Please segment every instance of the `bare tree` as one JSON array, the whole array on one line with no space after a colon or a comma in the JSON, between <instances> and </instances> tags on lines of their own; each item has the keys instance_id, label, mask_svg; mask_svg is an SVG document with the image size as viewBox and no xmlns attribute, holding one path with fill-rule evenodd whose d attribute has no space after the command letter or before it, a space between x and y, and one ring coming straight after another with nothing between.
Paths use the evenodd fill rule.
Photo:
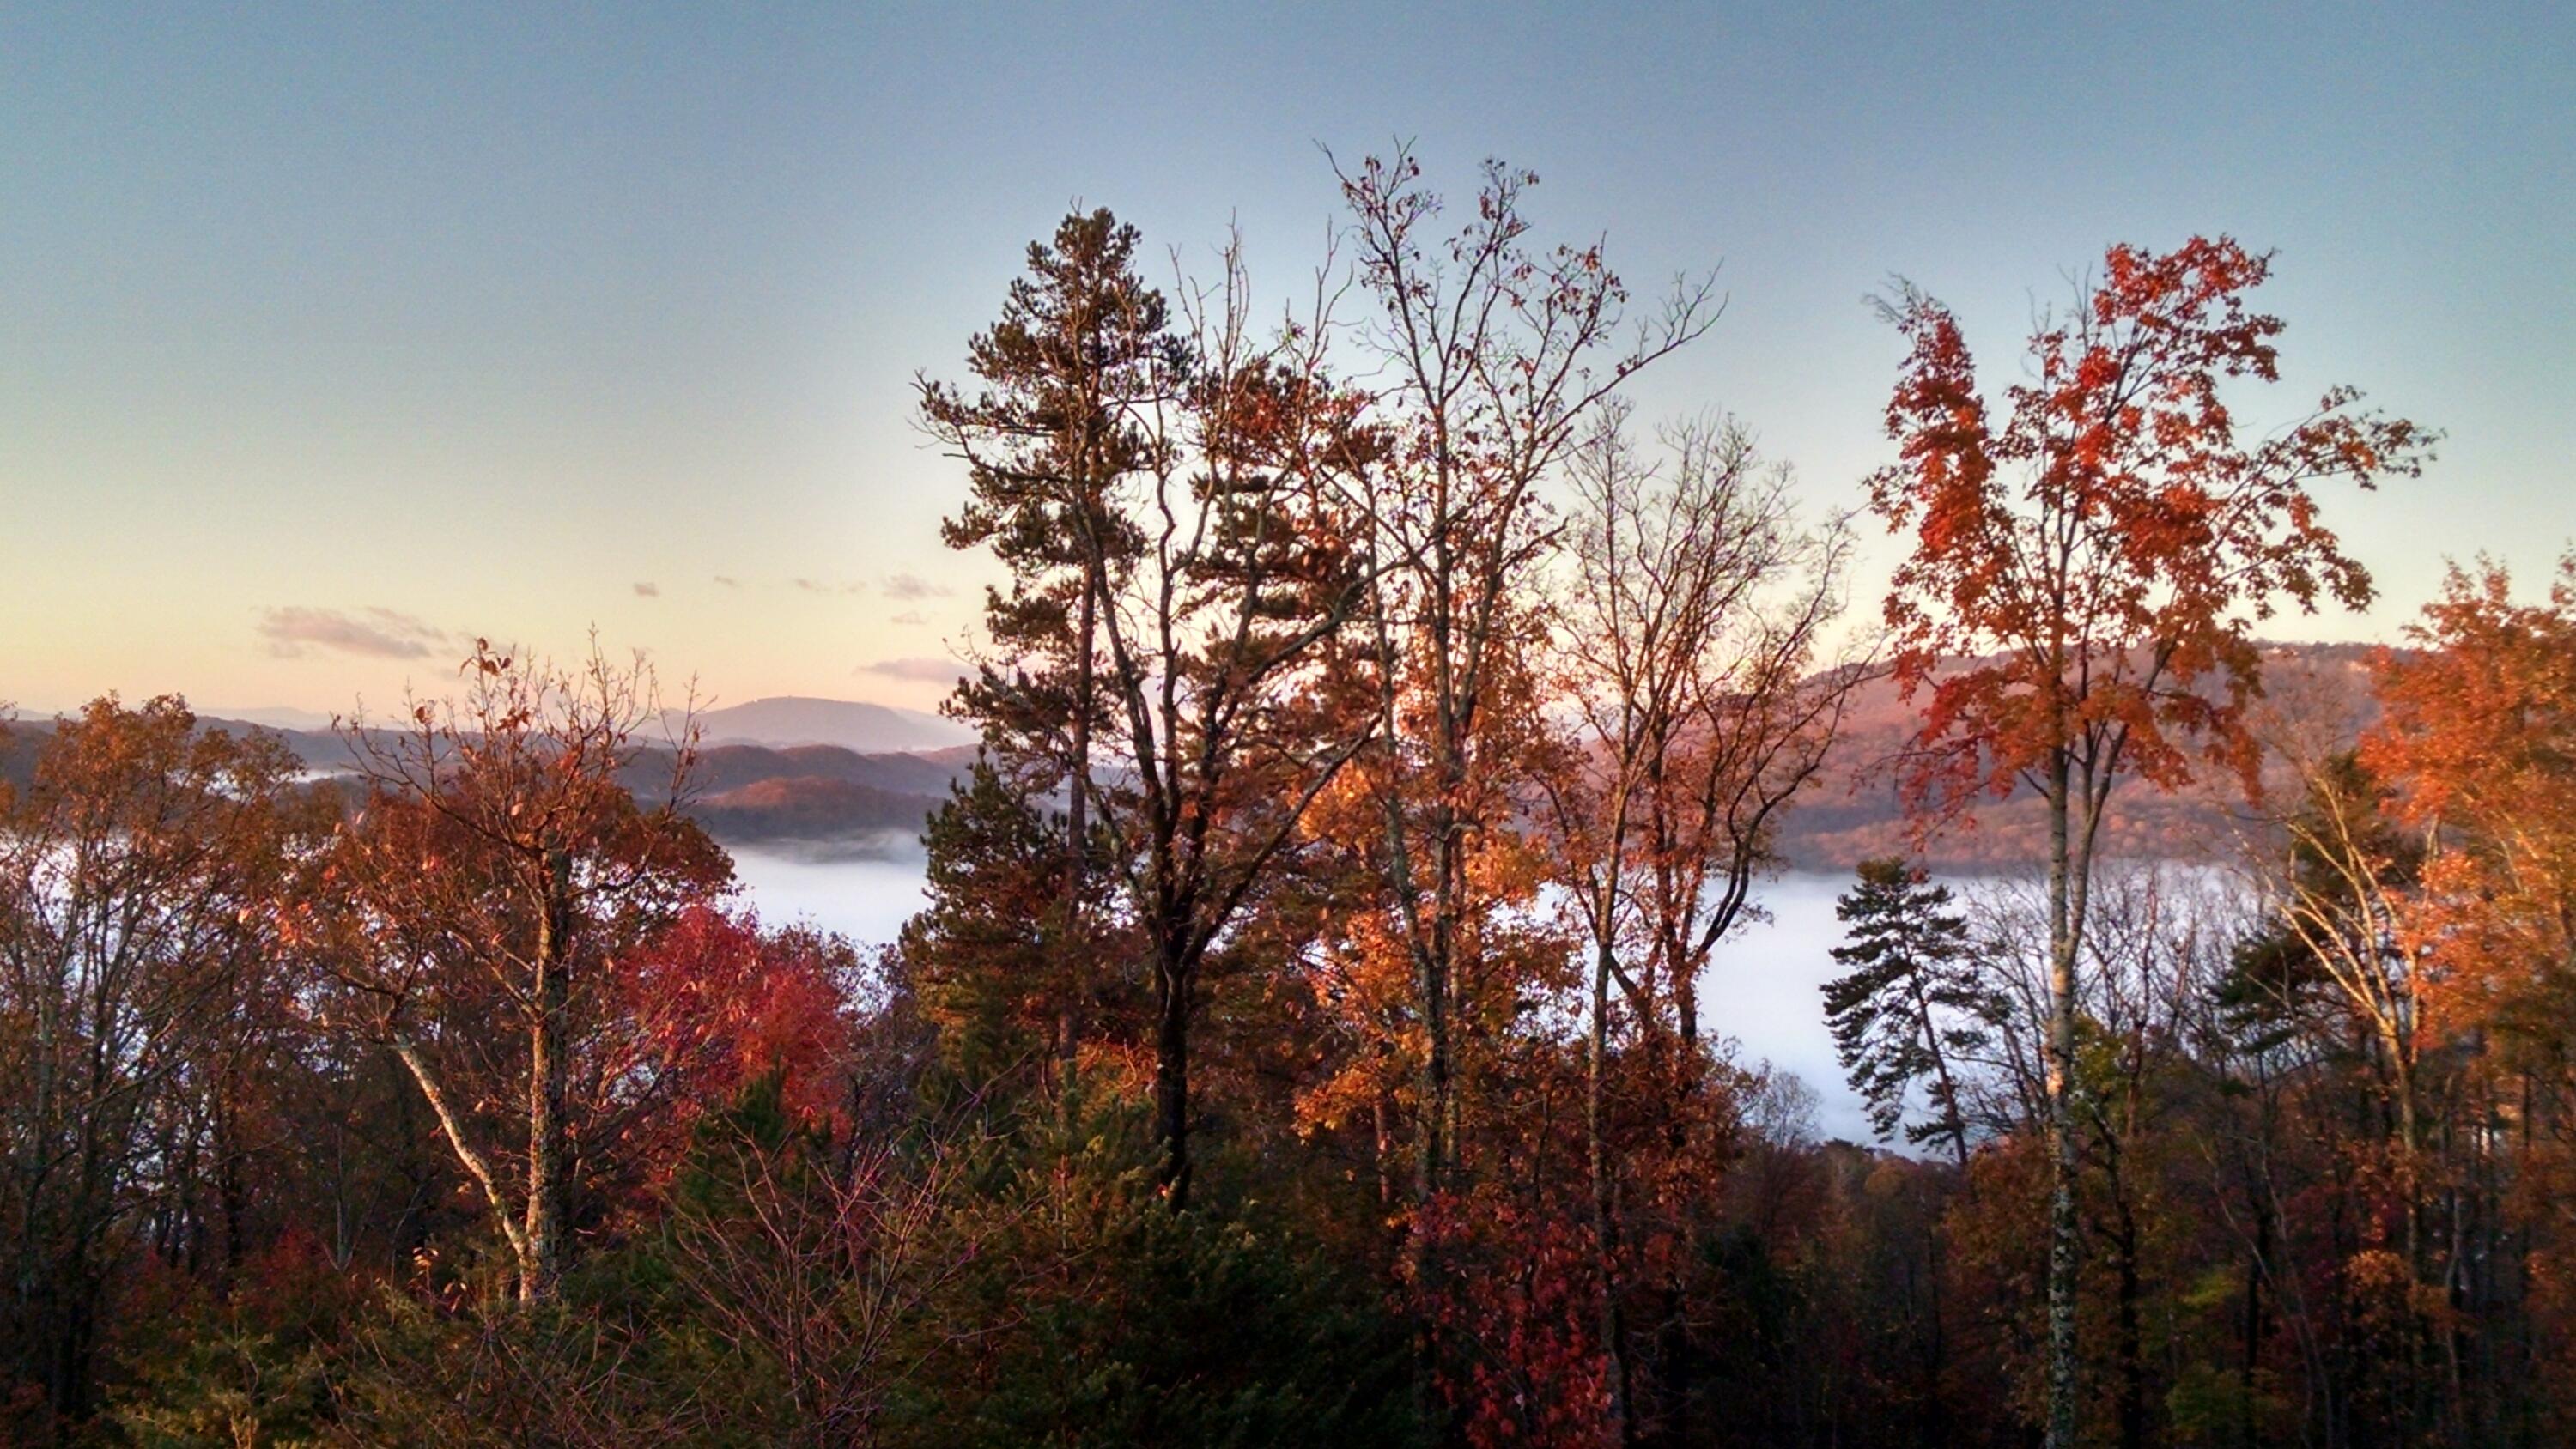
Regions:
<instances>
[{"instance_id":1,"label":"bare tree","mask_svg":"<svg viewBox=\"0 0 2576 1449\"><path fill-rule=\"evenodd\" d=\"M709 1126L669 1228L669 1249L678 1280L703 1306L712 1327L735 1352L760 1360L784 1385L792 1418L782 1442L828 1446L870 1443L894 1388L929 1354L932 1340L913 1332L933 1298L976 1260L976 1243L942 1218L964 1169L944 1141L913 1149L853 1142L840 1151L817 1129L791 1125L755 1092L743 1105Z\"/></svg>"},{"instance_id":2,"label":"bare tree","mask_svg":"<svg viewBox=\"0 0 2576 1449\"><path fill-rule=\"evenodd\" d=\"M1629 435L1624 404L1602 407L1568 468L1575 496L1570 587L1556 624L1549 698L1565 707L1565 736L1541 777L1565 884L1590 947L1585 1126L1592 1190L1596 1267L1604 1286L1601 1333L1612 1363L1612 1428L1626 1433L1630 1372L1620 1309L1616 1179L1604 1117L1614 1030L1614 984L1630 1044L1642 1048L1652 1078L1692 1090L1699 1074L1696 982L1715 947L1744 916L1781 812L1815 780L1859 668L1819 668L1823 632L1838 614L1850 535L1839 517L1812 532L1797 526L1785 469L1764 464L1741 427L1708 421L1668 431L1662 458L1648 463Z\"/></svg>"}]
</instances>

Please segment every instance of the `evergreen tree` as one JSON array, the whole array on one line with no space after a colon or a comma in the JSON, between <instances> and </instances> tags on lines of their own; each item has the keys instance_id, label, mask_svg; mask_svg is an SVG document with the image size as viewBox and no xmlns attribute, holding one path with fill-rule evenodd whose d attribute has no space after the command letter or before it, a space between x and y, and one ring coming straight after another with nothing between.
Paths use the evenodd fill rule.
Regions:
<instances>
[{"instance_id":1,"label":"evergreen tree","mask_svg":"<svg viewBox=\"0 0 2576 1449\"><path fill-rule=\"evenodd\" d=\"M969 465L969 501L942 529L952 550L990 549L1011 573L1007 589L988 589L984 621L997 657L961 684L951 708L979 724L1003 764L1038 791L1062 790L1066 803L1058 903L1063 929L1078 942L1084 893L1094 729L1107 709L1096 655L1103 611L1113 580L1134 565L1144 548L1143 534L1118 504L1120 483L1158 463L1162 444L1140 420L1169 398L1187 371L1187 347L1171 330L1168 304L1133 269L1140 234L1104 209L1067 215L1050 241L1030 244L1027 274L1010 283L999 321L969 342L969 367L983 387L974 394L925 378L918 383L920 414L927 429ZM1053 1045L1062 1073L1070 1073L1080 1024L1081 992L1059 997Z\"/></svg>"},{"instance_id":2,"label":"evergreen tree","mask_svg":"<svg viewBox=\"0 0 2576 1449\"><path fill-rule=\"evenodd\" d=\"M940 1074L945 1087L973 1094L987 1093L1001 1080L1043 1059L1059 1023L1061 1004L1078 989L1094 1000L1099 983L1075 978L1089 971L1081 954L1066 949L1061 911L1063 821L1042 809L985 754L980 753L967 778L952 785L950 799L931 818L925 833L927 904L903 928L900 945L903 974L937 1033Z\"/></svg>"},{"instance_id":3,"label":"evergreen tree","mask_svg":"<svg viewBox=\"0 0 2576 1449\"><path fill-rule=\"evenodd\" d=\"M1822 986L1839 1058L1881 1138L1892 1140L1901 1132L1908 1143L1947 1142L1964 1167L1968 1153L1968 1134L1953 1058L1982 1041L1991 1006L1967 959L1967 922L1952 906L1952 893L1903 859L1888 857L1861 862L1855 886L1837 900L1837 916L1846 926L1847 943L1830 953L1847 973ZM1933 1115L1927 1121L1905 1122L1906 1094L1918 1081L1926 1085Z\"/></svg>"}]
</instances>

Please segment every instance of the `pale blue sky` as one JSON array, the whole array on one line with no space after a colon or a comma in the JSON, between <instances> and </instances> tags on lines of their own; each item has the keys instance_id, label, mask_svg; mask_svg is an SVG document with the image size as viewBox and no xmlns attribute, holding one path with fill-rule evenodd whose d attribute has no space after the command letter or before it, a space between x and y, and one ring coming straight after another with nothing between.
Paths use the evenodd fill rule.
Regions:
<instances>
[{"instance_id":1,"label":"pale blue sky","mask_svg":"<svg viewBox=\"0 0 2576 1449\"><path fill-rule=\"evenodd\" d=\"M925 704L936 691L864 665L938 653L970 620L976 570L942 554L935 529L959 482L907 425L912 371L951 373L1033 237L1075 200L1111 206L1195 259L1237 218L1270 298L1303 286L1335 213L1323 144L1354 155L1404 135L1455 192L1489 153L1539 170L1541 223L1570 238L1607 231L1613 263L1638 282L1721 260L1732 307L1716 333L1641 389L1649 412L1733 408L1831 505L1884 453L1876 420L1899 348L1860 300L1897 271L1957 304L1986 355L2010 353L2031 305L2114 239L2159 246L2218 229L2282 252L2264 304L2290 321L2274 419L2337 380L2451 435L2423 483L2328 505L2389 595L2374 617L2283 630L2326 637L2385 636L2429 594L2444 555L2493 550L2533 577L2576 532L2575 22L2562 6L1688 8L1283 6L119 7L16 4L0 11L0 477L13 569L0 598L0 696L41 707L179 688L203 705L336 707L441 680L456 636L478 632L566 651L590 624L730 700L796 692Z\"/></svg>"}]
</instances>

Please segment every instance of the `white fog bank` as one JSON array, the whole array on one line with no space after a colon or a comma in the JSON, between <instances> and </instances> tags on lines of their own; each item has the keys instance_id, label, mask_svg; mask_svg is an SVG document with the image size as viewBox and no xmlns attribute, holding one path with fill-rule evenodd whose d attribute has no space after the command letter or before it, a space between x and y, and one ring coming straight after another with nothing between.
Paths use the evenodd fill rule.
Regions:
<instances>
[{"instance_id":1,"label":"white fog bank","mask_svg":"<svg viewBox=\"0 0 2576 1449\"><path fill-rule=\"evenodd\" d=\"M1828 951L1841 940L1833 902L1849 883L1848 876L1799 872L1765 883L1757 897L1774 919L1746 926L1720 949L1701 994L1704 1030L1736 1039L1745 1063L1766 1058L1804 1079L1820 1097L1817 1127L1823 1136L1867 1141L1868 1129L1857 1100L1846 1088L1825 1023L1819 986L1837 972ZM802 920L844 935L865 947L893 942L903 921L923 904L923 859L916 848L853 856L806 855L739 849L733 855L748 900L766 920L783 924Z\"/></svg>"}]
</instances>

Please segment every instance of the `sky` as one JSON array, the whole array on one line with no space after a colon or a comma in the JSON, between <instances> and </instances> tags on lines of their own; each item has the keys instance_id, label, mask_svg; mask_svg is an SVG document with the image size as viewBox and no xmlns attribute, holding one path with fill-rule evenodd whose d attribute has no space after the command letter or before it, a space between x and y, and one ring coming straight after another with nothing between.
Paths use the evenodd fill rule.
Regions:
<instances>
[{"instance_id":1,"label":"sky","mask_svg":"<svg viewBox=\"0 0 2576 1449\"><path fill-rule=\"evenodd\" d=\"M1714 264L1730 305L1710 337L1638 382L1647 417L1731 410L1798 471L1809 508L1848 506L1887 450L1878 419L1902 347L1863 302L1899 273L1955 305L1989 361L2007 366L2034 307L2115 240L2159 247L2220 230L2280 253L2261 305L2285 318L2284 375L2251 420L2283 422L2332 382L2448 434L2425 478L2325 504L2385 593L2371 615L2283 622L2282 637L2392 638L2455 559L2490 551L2533 583L2576 534L2575 6L1109 6L57 6L18 0L0 12L0 691L30 711L179 691L202 709L385 707L409 685L437 693L475 635L551 653L638 649L718 703L797 693L926 707L990 571L938 542L963 478L910 424L913 376L954 377L1025 251L1072 204L1111 206L1190 269L1239 225L1260 294L1276 305L1309 286L1337 217L1332 163L1409 139L1442 189L1464 198L1487 155L1536 170L1542 236L1592 241L1638 286Z\"/></svg>"}]
</instances>

